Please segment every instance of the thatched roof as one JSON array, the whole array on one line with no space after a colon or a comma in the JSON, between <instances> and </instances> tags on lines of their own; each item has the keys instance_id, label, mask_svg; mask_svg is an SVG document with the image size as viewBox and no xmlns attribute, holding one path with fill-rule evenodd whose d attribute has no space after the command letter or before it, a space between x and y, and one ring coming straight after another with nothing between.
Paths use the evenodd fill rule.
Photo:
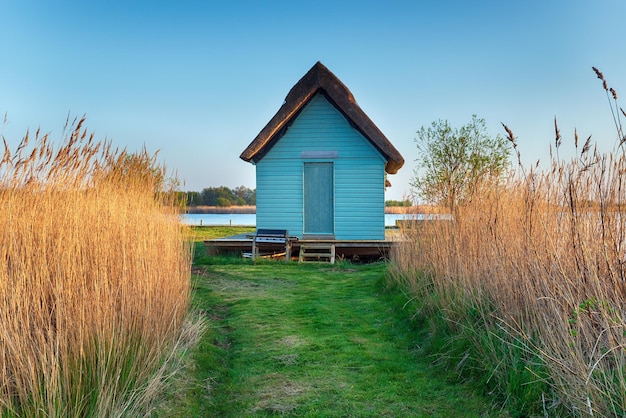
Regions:
<instances>
[{"instance_id":1,"label":"thatched roof","mask_svg":"<svg viewBox=\"0 0 626 418\"><path fill-rule=\"evenodd\" d=\"M245 161L258 162L284 134L289 126L313 96L319 92L323 94L346 118L352 126L368 139L387 161L385 168L387 173L394 174L403 166L404 160L402 156L357 104L352 94L342 82L319 61L294 85L288 94L283 105L240 156Z\"/></svg>"}]
</instances>

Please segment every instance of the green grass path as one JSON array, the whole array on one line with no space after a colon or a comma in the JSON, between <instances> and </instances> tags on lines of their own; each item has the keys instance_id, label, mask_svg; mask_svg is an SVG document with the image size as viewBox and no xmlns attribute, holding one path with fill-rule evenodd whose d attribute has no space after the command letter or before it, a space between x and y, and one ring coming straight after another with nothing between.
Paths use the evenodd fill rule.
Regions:
<instances>
[{"instance_id":1,"label":"green grass path","mask_svg":"<svg viewBox=\"0 0 626 418\"><path fill-rule=\"evenodd\" d=\"M469 386L457 384L436 372L430 365L430 359L421 357L419 342L407 319L411 313L402 310L401 297L384 288L385 263L357 265L342 262L335 265L270 262L255 264L234 259L215 259L198 256L194 267L195 304L209 320L209 330L190 355L190 375L182 382L176 405L167 416L218 416L231 417L254 416L373 416L462 417L498 416L487 399L475 394Z\"/></svg>"}]
</instances>

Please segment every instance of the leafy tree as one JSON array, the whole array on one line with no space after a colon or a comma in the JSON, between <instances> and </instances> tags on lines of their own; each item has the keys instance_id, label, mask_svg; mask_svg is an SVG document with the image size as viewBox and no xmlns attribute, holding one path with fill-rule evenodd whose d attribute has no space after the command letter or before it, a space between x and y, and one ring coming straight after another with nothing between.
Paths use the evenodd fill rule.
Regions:
<instances>
[{"instance_id":1,"label":"leafy tree","mask_svg":"<svg viewBox=\"0 0 626 418\"><path fill-rule=\"evenodd\" d=\"M199 204L209 206L216 206L217 202L217 193L215 188L204 188L201 193L201 202L199 202Z\"/></svg>"},{"instance_id":2,"label":"leafy tree","mask_svg":"<svg viewBox=\"0 0 626 418\"><path fill-rule=\"evenodd\" d=\"M401 201L395 200L389 200L385 201L385 206L390 207L410 207L411 205L411 201L407 199Z\"/></svg>"},{"instance_id":3,"label":"leafy tree","mask_svg":"<svg viewBox=\"0 0 626 418\"><path fill-rule=\"evenodd\" d=\"M228 187L223 186L216 188L204 188L201 194L202 198L202 204L209 206L230 206L233 199L234 201L232 191Z\"/></svg>"},{"instance_id":4,"label":"leafy tree","mask_svg":"<svg viewBox=\"0 0 626 418\"><path fill-rule=\"evenodd\" d=\"M256 204L256 190L247 188L244 186L240 186L234 189L231 189L225 186L221 186L219 187L211 187L203 189L202 192L196 192L192 191L186 192L187 198L188 206L231 206L254 205Z\"/></svg>"},{"instance_id":5,"label":"leafy tree","mask_svg":"<svg viewBox=\"0 0 626 418\"><path fill-rule=\"evenodd\" d=\"M508 142L499 135L492 137L487 134L485 120L473 115L471 122L459 128L452 128L447 120L439 120L432 123L430 127L423 127L417 132L418 136L415 140L420 155L416 161L419 165L415 170L411 185L426 202L444 206L454 213L459 205L471 200L479 188L495 184L501 180L509 167L510 148Z\"/></svg>"},{"instance_id":6,"label":"leafy tree","mask_svg":"<svg viewBox=\"0 0 626 418\"><path fill-rule=\"evenodd\" d=\"M225 186L222 186L217 189L217 206L232 206L236 204L236 198L234 195L233 191L229 188Z\"/></svg>"},{"instance_id":7,"label":"leafy tree","mask_svg":"<svg viewBox=\"0 0 626 418\"><path fill-rule=\"evenodd\" d=\"M232 190L235 196L236 196L238 201L242 205L256 205L256 190L250 189L242 185Z\"/></svg>"},{"instance_id":8,"label":"leafy tree","mask_svg":"<svg viewBox=\"0 0 626 418\"><path fill-rule=\"evenodd\" d=\"M216 201L216 206L222 207L226 207L233 206L232 201L227 197L223 196L219 196Z\"/></svg>"},{"instance_id":9,"label":"leafy tree","mask_svg":"<svg viewBox=\"0 0 626 418\"><path fill-rule=\"evenodd\" d=\"M255 206L256 204L256 198L257 192L256 194L256 189L247 189L249 190L246 196L246 201L248 205Z\"/></svg>"}]
</instances>

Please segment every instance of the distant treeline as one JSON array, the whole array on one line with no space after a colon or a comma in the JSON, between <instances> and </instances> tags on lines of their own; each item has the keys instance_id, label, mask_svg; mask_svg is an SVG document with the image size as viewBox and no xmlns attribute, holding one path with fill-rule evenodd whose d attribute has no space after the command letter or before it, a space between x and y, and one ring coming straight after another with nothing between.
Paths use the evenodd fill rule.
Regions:
<instances>
[{"instance_id":1,"label":"distant treeline","mask_svg":"<svg viewBox=\"0 0 626 418\"><path fill-rule=\"evenodd\" d=\"M389 200L385 201L385 206L388 207L410 207L412 206L412 202L410 200L406 199L401 201L395 200Z\"/></svg>"},{"instance_id":2,"label":"distant treeline","mask_svg":"<svg viewBox=\"0 0 626 418\"><path fill-rule=\"evenodd\" d=\"M205 206L218 207L247 206L256 206L256 189L251 189L244 186L240 186L233 189L223 186L219 187L213 187L205 188L200 192L194 191L182 192L185 199L187 207ZM384 206L391 207L411 207L411 200L406 200L399 201L397 200L387 200Z\"/></svg>"},{"instance_id":3,"label":"distant treeline","mask_svg":"<svg viewBox=\"0 0 626 418\"><path fill-rule=\"evenodd\" d=\"M186 196L186 203L187 207L202 206L215 206L219 207L242 206L252 206L256 205L256 189L250 189L244 186L240 186L233 189L223 186L215 187L204 188L201 192L193 191L183 192Z\"/></svg>"}]
</instances>

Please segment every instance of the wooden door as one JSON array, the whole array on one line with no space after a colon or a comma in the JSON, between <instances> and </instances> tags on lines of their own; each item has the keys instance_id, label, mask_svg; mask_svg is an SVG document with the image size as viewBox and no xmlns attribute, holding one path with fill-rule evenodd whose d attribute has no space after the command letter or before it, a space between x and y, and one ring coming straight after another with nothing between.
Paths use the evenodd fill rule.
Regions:
<instances>
[{"instance_id":1,"label":"wooden door","mask_svg":"<svg viewBox=\"0 0 626 418\"><path fill-rule=\"evenodd\" d=\"M318 234L323 235L330 234L334 234L334 187L333 162L312 162L310 163L304 163L304 179L303 186L304 194L303 198L304 204L304 234Z\"/></svg>"}]
</instances>

